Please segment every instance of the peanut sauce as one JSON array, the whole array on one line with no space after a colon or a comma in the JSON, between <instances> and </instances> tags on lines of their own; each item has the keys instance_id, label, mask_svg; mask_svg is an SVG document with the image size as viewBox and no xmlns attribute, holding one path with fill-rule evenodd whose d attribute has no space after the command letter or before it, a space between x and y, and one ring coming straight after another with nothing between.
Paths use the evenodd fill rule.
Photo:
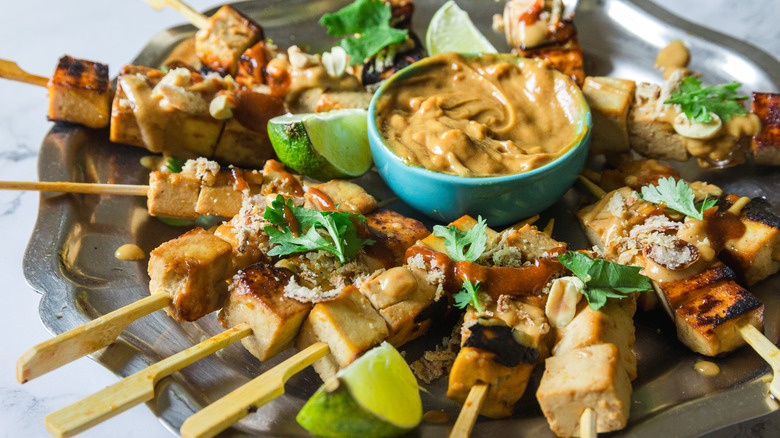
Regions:
<instances>
[{"instance_id":1,"label":"peanut sauce","mask_svg":"<svg viewBox=\"0 0 780 438\"><path fill-rule=\"evenodd\" d=\"M705 376L712 377L716 376L720 373L720 369L718 365L712 362L708 361L697 361L693 367L701 374Z\"/></svg>"},{"instance_id":2,"label":"peanut sauce","mask_svg":"<svg viewBox=\"0 0 780 438\"><path fill-rule=\"evenodd\" d=\"M308 191L313 200L315 200L319 206L321 210L326 211L336 211L337 209L336 205L328 195L317 188L311 187Z\"/></svg>"},{"instance_id":3,"label":"peanut sauce","mask_svg":"<svg viewBox=\"0 0 780 438\"><path fill-rule=\"evenodd\" d=\"M133 244L124 244L117 249L114 255L118 259L124 261L130 261L141 260L145 258L146 256L145 252L139 247Z\"/></svg>"},{"instance_id":4,"label":"peanut sauce","mask_svg":"<svg viewBox=\"0 0 780 438\"><path fill-rule=\"evenodd\" d=\"M664 79L668 79L674 71L686 67L690 60L690 54L687 48L681 40L674 40L661 50L658 53L655 59L654 68L659 69L663 72Z\"/></svg>"},{"instance_id":5,"label":"peanut sauce","mask_svg":"<svg viewBox=\"0 0 780 438\"><path fill-rule=\"evenodd\" d=\"M283 207L283 218L287 224L291 231L294 237L299 237L300 233L300 225L291 208L285 203Z\"/></svg>"},{"instance_id":6,"label":"peanut sauce","mask_svg":"<svg viewBox=\"0 0 780 438\"><path fill-rule=\"evenodd\" d=\"M464 281L481 282L480 292L487 294L497 300L501 295L516 296L522 296L539 294L556 273L562 272L564 268L557 260L554 254L548 259L535 259L533 266L513 267L490 267L467 261L454 261L447 255L422 246L416 245L407 250L405 257L407 259L420 254L426 262L436 261L438 265L444 267L445 277L445 289L451 292L456 291L461 288Z\"/></svg>"},{"instance_id":7,"label":"peanut sauce","mask_svg":"<svg viewBox=\"0 0 780 438\"><path fill-rule=\"evenodd\" d=\"M390 149L408 164L421 166L432 171L461 176L482 177L520 173L540 167L558 158L576 144L577 132L581 111L577 103L581 95L577 86L544 63L526 60L518 63L514 59L493 55L465 57L450 52L427 58L424 65L409 75L390 84L377 102L377 124Z\"/></svg>"},{"instance_id":8,"label":"peanut sauce","mask_svg":"<svg viewBox=\"0 0 780 438\"><path fill-rule=\"evenodd\" d=\"M292 191L295 196L304 196L304 191L300 183L293 175L286 171L282 165L278 162L274 160L269 160L266 164L271 171L277 173L281 179L285 180L285 181Z\"/></svg>"},{"instance_id":9,"label":"peanut sauce","mask_svg":"<svg viewBox=\"0 0 780 438\"><path fill-rule=\"evenodd\" d=\"M234 190L241 191L245 190L249 187L243 175L243 171L240 169L234 167L230 169L230 180Z\"/></svg>"}]
</instances>

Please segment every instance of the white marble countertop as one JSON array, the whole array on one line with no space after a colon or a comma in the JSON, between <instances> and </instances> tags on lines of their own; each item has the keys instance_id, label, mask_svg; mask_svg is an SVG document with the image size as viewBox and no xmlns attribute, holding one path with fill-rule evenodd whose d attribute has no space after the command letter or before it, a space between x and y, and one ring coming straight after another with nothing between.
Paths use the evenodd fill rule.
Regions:
<instances>
[{"instance_id":1,"label":"white marble countertop","mask_svg":"<svg viewBox=\"0 0 780 438\"><path fill-rule=\"evenodd\" d=\"M2 294L6 303L0 311L0 438L46 436L44 416L115 382L117 377L88 359L79 360L34 381L21 385L14 380L15 360L30 347L50 337L38 319L39 295L31 291L25 282L22 270L22 257L37 215L38 194L2 191L0 195L0 238L4 243L0 248L0 277L5 279ZM5 3L0 18L0 57L17 61L26 70L43 75L50 74L57 59L63 54L109 63L112 76L118 67L131 60L154 34L169 27L183 23L182 17L172 10L156 12L140 0L113 1L95 0L65 1L29 0ZM0 80L0 180L36 180L37 149L52 124L46 120L46 96L42 89ZM702 25L747 41L780 58L780 11L775 0L754 0L737 4L727 0L653 0L666 8ZM166 437L171 435L143 404L82 434L86 437ZM212 0L191 0L194 9L205 10L216 4Z\"/></svg>"}]
</instances>

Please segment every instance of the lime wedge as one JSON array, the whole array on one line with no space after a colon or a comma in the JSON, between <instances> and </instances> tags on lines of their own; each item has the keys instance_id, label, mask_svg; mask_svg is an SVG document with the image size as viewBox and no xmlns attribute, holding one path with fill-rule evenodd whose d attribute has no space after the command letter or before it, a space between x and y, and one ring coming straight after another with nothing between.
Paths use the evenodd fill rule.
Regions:
<instances>
[{"instance_id":1,"label":"lime wedge","mask_svg":"<svg viewBox=\"0 0 780 438\"><path fill-rule=\"evenodd\" d=\"M279 159L287 166L299 173L324 181L336 178L352 178L362 175L370 169L372 162L367 133L367 111L360 109L343 109L323 113L301 114L290 114L272 118L268 123L268 135Z\"/></svg>"},{"instance_id":2,"label":"lime wedge","mask_svg":"<svg viewBox=\"0 0 780 438\"><path fill-rule=\"evenodd\" d=\"M382 437L395 436L404 433L418 425L422 418L422 404L416 379L403 357L389 343L385 342L371 350L338 373L335 379L325 383L309 400L297 415L298 423L312 433L326 437L354 437L359 436Z\"/></svg>"},{"instance_id":3,"label":"lime wedge","mask_svg":"<svg viewBox=\"0 0 780 438\"><path fill-rule=\"evenodd\" d=\"M428 52L431 56L446 52L467 53L497 53L496 49L474 25L467 13L456 5L454 1L450 0L438 9L431 20L426 35L426 44Z\"/></svg>"}]
</instances>

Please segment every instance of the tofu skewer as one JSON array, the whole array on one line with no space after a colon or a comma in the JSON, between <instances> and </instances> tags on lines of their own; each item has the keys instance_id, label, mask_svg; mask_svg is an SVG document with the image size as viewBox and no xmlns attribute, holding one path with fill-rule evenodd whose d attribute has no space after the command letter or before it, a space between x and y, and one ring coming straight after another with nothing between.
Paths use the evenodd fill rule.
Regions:
<instances>
[{"instance_id":1,"label":"tofu skewer","mask_svg":"<svg viewBox=\"0 0 780 438\"><path fill-rule=\"evenodd\" d=\"M267 248L267 237L259 228L259 221L255 233L261 233L252 238L251 227L258 219L253 203L249 202L245 214L240 214L218 228L213 234L201 229L196 229L162 245L152 252L149 265L151 295L66 332L33 347L22 355L17 362L16 378L21 384L111 344L130 323L157 310L164 309L177 320L194 320L220 308L226 292L226 284L223 280L228 279L240 269L264 259ZM345 207L367 212L374 208L377 201L353 184L335 180L318 186L320 195L332 200L340 191L344 193L344 198L338 198ZM288 173L265 173L267 193L284 193L294 197L300 182Z\"/></svg>"}]
</instances>

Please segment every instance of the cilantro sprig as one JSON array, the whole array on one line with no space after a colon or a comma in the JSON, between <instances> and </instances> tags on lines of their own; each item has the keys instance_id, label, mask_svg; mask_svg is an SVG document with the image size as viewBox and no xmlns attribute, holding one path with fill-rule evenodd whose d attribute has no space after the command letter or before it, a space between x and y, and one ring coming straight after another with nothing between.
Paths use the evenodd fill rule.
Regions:
<instances>
[{"instance_id":1,"label":"cilantro sprig","mask_svg":"<svg viewBox=\"0 0 780 438\"><path fill-rule=\"evenodd\" d=\"M183 161L174 157L170 157L166 162L165 166L169 172L174 173L178 173L182 172L183 167L185 163Z\"/></svg>"},{"instance_id":2,"label":"cilantro sprig","mask_svg":"<svg viewBox=\"0 0 780 438\"><path fill-rule=\"evenodd\" d=\"M558 260L586 285L582 292L592 309L597 310L604 306L608 298L623 298L630 293L647 291L651 290L651 280L639 273L643 268L622 265L605 260L591 257L584 253L570 251L559 255Z\"/></svg>"},{"instance_id":3,"label":"cilantro sprig","mask_svg":"<svg viewBox=\"0 0 780 438\"><path fill-rule=\"evenodd\" d=\"M705 197L698 207L695 204L695 196L693 191L688 184L681 180L676 181L671 177L659 179L657 185L642 186L641 197L645 200L654 204L659 204L663 203L666 207L685 215L698 220L703 220L703 212L716 204L716 200Z\"/></svg>"},{"instance_id":4,"label":"cilantro sprig","mask_svg":"<svg viewBox=\"0 0 780 438\"><path fill-rule=\"evenodd\" d=\"M485 220L478 216L478 220L476 225L466 232L463 231L454 226L449 226L445 227L440 225L433 226L433 235L445 238L445 247L450 257L453 261L476 261L482 254L485 250L488 237L485 233L487 229L487 225Z\"/></svg>"},{"instance_id":5,"label":"cilantro sprig","mask_svg":"<svg viewBox=\"0 0 780 438\"><path fill-rule=\"evenodd\" d=\"M364 217L356 214L333 211L322 212L293 205L292 200L287 200L280 194L264 212L264 218L278 227L267 226L263 229L270 238L269 242L276 245L267 254L271 256L281 256L299 252L322 250L334 254L342 263L355 258L357 252L365 246L374 244L373 239L361 240L358 236L357 228L353 220L365 221ZM297 230L293 231L285 217L285 209L289 209L298 224Z\"/></svg>"},{"instance_id":6,"label":"cilantro sprig","mask_svg":"<svg viewBox=\"0 0 780 438\"><path fill-rule=\"evenodd\" d=\"M701 81L695 77L687 76L680 86L681 92L672 93L672 98L665 101L664 104L679 104L689 120L695 122L708 123L712 121L711 113L717 114L724 122L734 115L745 114L747 110L738 102L747 98L747 96L738 96L736 91L742 84L738 82L707 87L701 87Z\"/></svg>"},{"instance_id":7,"label":"cilantro sprig","mask_svg":"<svg viewBox=\"0 0 780 438\"><path fill-rule=\"evenodd\" d=\"M361 63L389 45L402 42L407 38L408 34L407 30L393 28L390 23L392 16L390 5L381 0L356 0L356 1L334 13L325 14L318 23L328 28L328 34L336 36L348 36L339 43L350 57L350 65Z\"/></svg>"},{"instance_id":8,"label":"cilantro sprig","mask_svg":"<svg viewBox=\"0 0 780 438\"><path fill-rule=\"evenodd\" d=\"M478 291L481 285L480 281L473 285L469 280L465 280L461 289L458 293L454 294L453 297L455 302L454 305L459 308L462 309L466 308L470 303L478 312L482 312L483 310L478 298Z\"/></svg>"}]
</instances>

